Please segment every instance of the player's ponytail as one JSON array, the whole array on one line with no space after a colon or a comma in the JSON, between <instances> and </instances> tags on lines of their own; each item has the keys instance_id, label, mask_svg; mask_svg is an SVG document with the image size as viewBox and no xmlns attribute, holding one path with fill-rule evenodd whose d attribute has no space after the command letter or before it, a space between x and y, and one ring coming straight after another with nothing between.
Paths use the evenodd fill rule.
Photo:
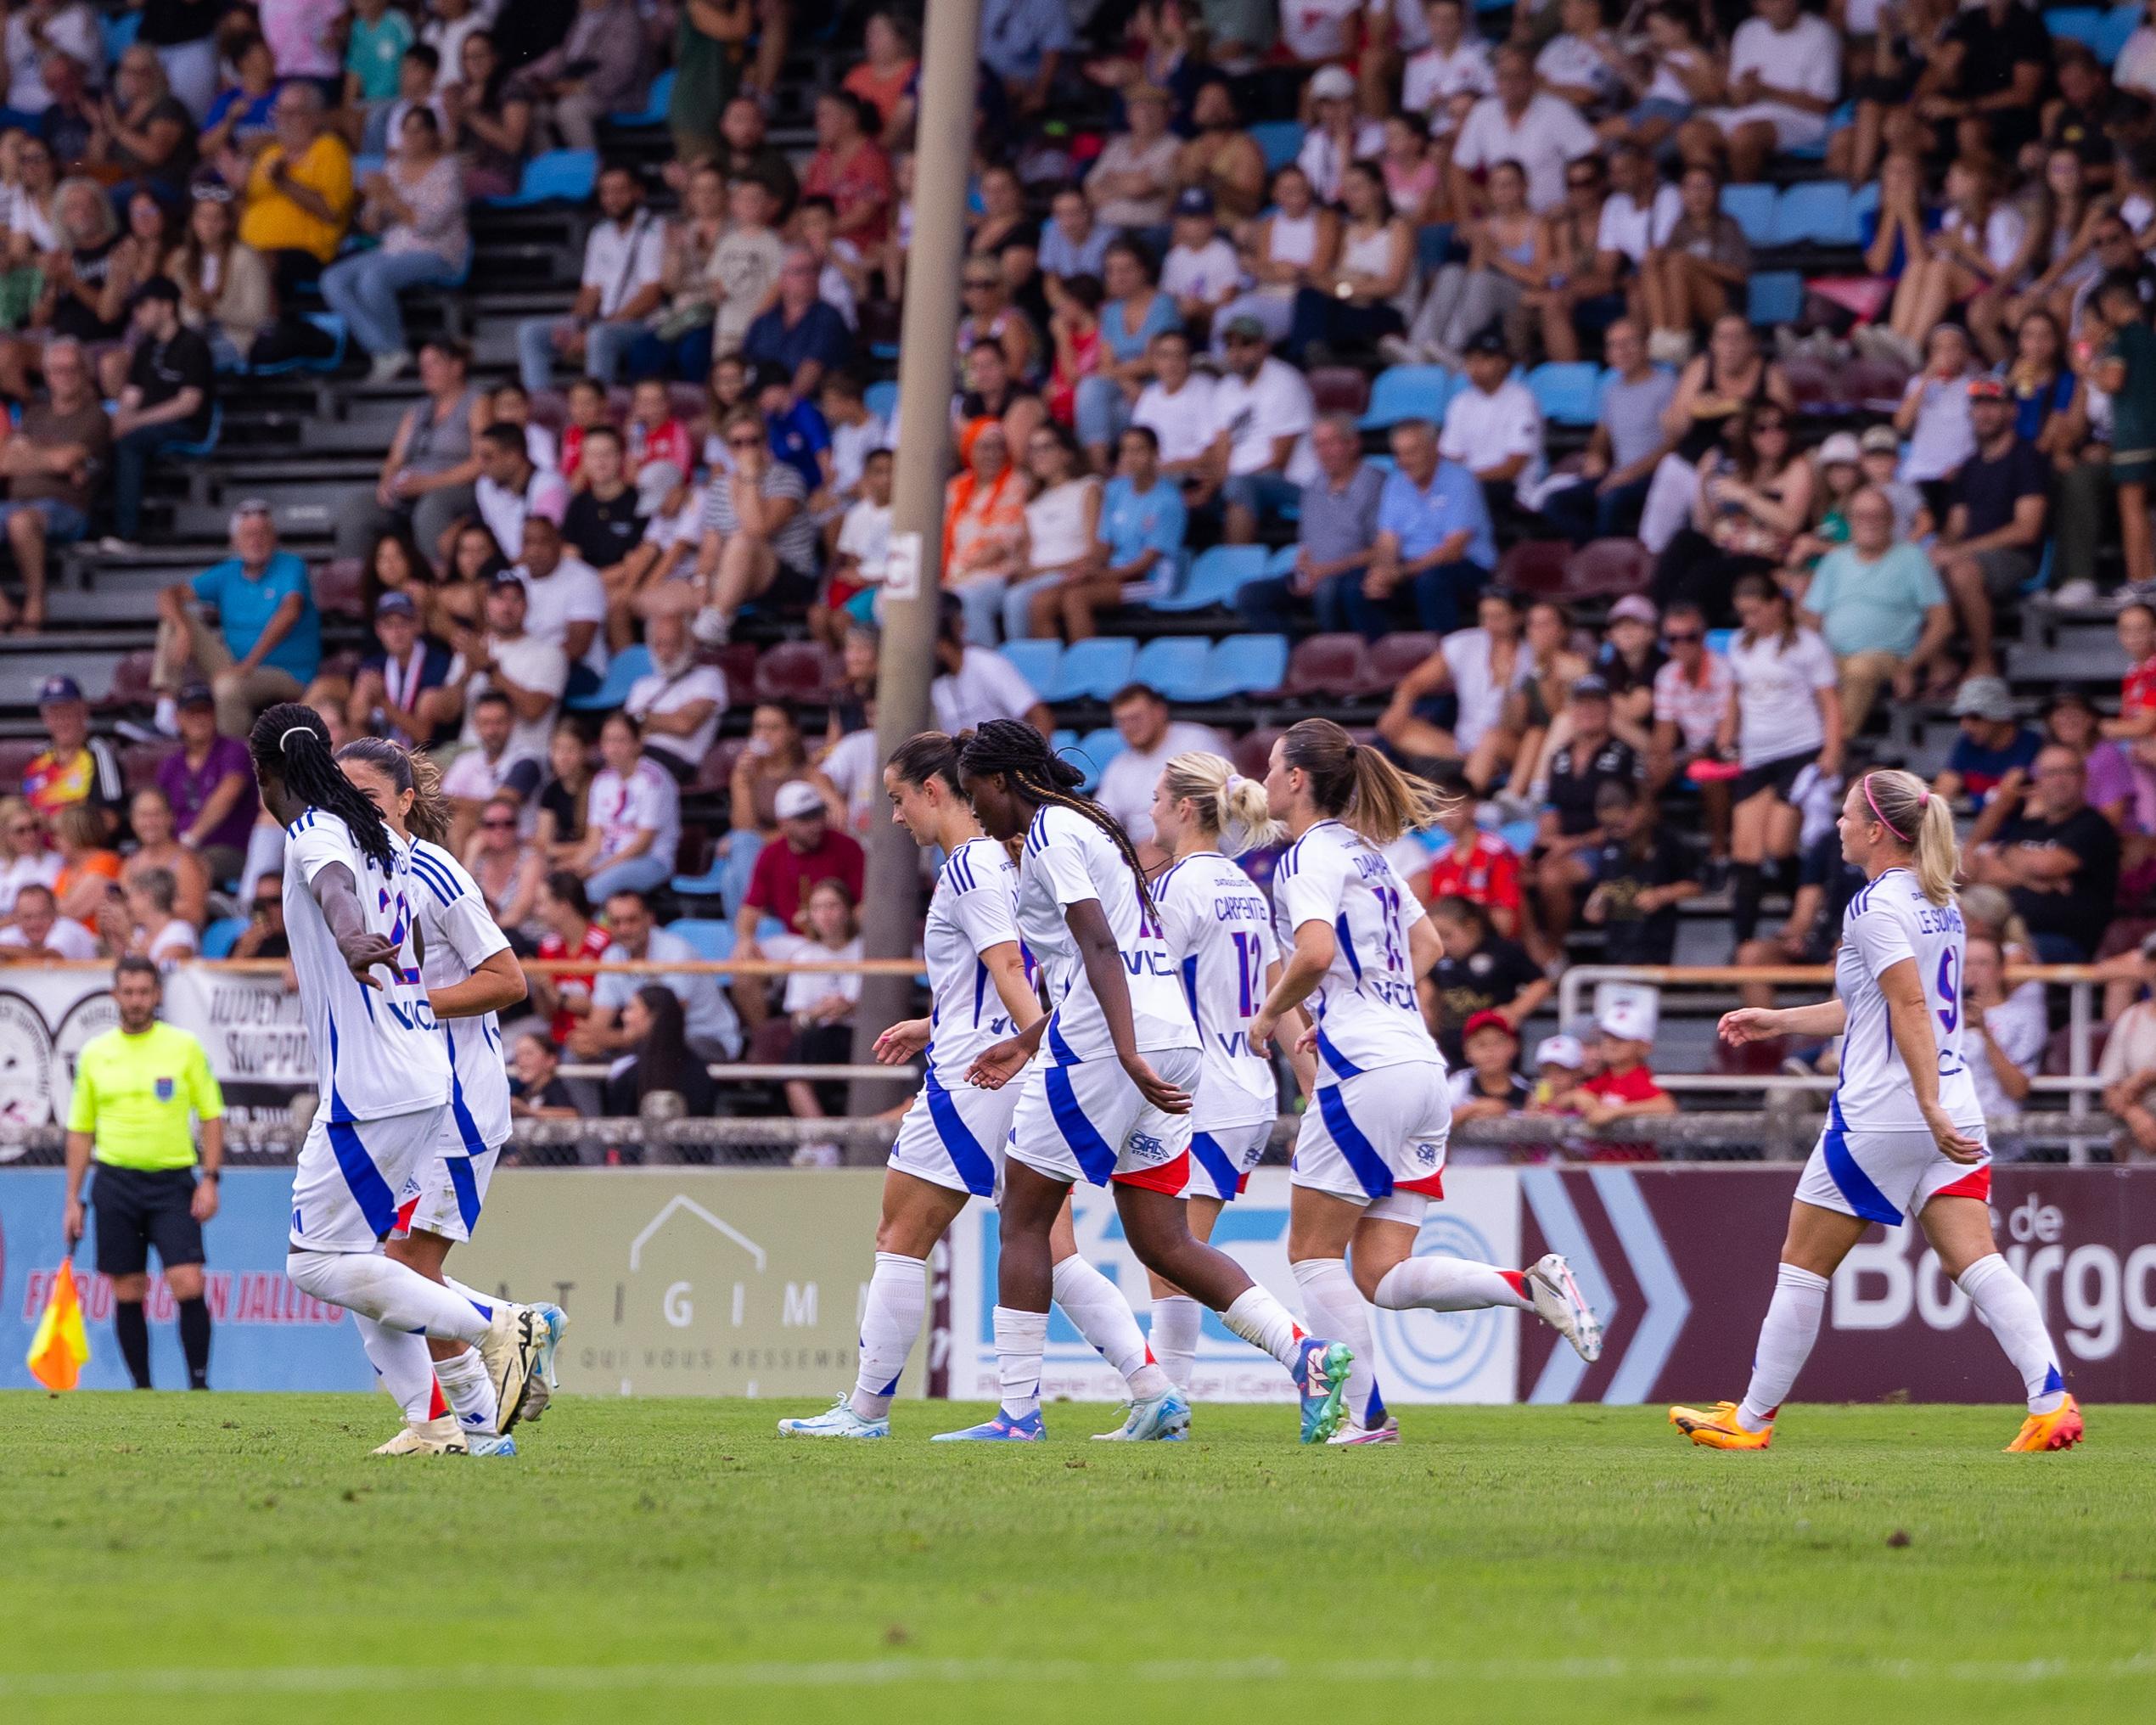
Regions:
<instances>
[{"instance_id":1,"label":"player's ponytail","mask_svg":"<svg viewBox=\"0 0 2156 1725\"><path fill-rule=\"evenodd\" d=\"M1280 829L1271 818L1262 783L1239 776L1227 760L1208 751L1193 751L1173 757L1164 768L1163 783L1171 801L1190 801L1200 824L1225 855L1234 857L1251 849L1262 849L1277 841Z\"/></svg>"},{"instance_id":2,"label":"player's ponytail","mask_svg":"<svg viewBox=\"0 0 2156 1725\"><path fill-rule=\"evenodd\" d=\"M414 837L446 848L453 825L453 814L442 792L442 770L429 754L413 752L407 756L414 801L407 817L407 826Z\"/></svg>"},{"instance_id":3,"label":"player's ponytail","mask_svg":"<svg viewBox=\"0 0 2156 1725\"><path fill-rule=\"evenodd\" d=\"M270 706L256 719L249 734L249 749L260 779L277 778L302 805L335 815L345 822L362 852L386 871L394 868L396 852L390 834L378 810L340 770L332 754L332 739L326 723L312 707L289 701Z\"/></svg>"},{"instance_id":4,"label":"player's ponytail","mask_svg":"<svg viewBox=\"0 0 2156 1725\"><path fill-rule=\"evenodd\" d=\"M1933 903L1942 906L1951 901L1959 866L1958 847L1951 810L1943 798L1934 795L1917 775L1900 769L1884 769L1866 773L1860 782L1860 793L1872 817L1893 839L1909 848L1922 891Z\"/></svg>"},{"instance_id":5,"label":"player's ponytail","mask_svg":"<svg viewBox=\"0 0 2156 1725\"><path fill-rule=\"evenodd\" d=\"M1396 841L1405 831L1434 825L1446 807L1447 799L1427 781L1403 773L1378 749L1357 743L1345 728L1331 720L1308 718L1289 728L1283 739L1283 762L1307 774L1314 804L1322 813L1339 819L1372 845L1381 848Z\"/></svg>"}]
</instances>

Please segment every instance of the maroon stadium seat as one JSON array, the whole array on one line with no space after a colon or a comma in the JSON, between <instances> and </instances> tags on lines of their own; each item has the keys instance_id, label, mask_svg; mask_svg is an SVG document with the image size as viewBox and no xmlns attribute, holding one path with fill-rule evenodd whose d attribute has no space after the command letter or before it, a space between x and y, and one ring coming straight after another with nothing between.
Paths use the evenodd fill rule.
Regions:
<instances>
[{"instance_id":1,"label":"maroon stadium seat","mask_svg":"<svg viewBox=\"0 0 2156 1725\"><path fill-rule=\"evenodd\" d=\"M1316 409L1320 414L1343 413L1360 417L1368 406L1371 388L1367 374L1356 368L1330 366L1313 368L1307 376Z\"/></svg>"},{"instance_id":2,"label":"maroon stadium seat","mask_svg":"<svg viewBox=\"0 0 2156 1725\"><path fill-rule=\"evenodd\" d=\"M123 784L130 794L154 784L158 770L166 758L177 751L181 745L177 741L161 741L129 744L121 750L120 759Z\"/></svg>"},{"instance_id":3,"label":"maroon stadium seat","mask_svg":"<svg viewBox=\"0 0 2156 1725\"><path fill-rule=\"evenodd\" d=\"M834 679L834 667L824 649L817 643L788 640L766 647L758 657L754 686L757 700L783 704L798 702L814 703L824 700Z\"/></svg>"},{"instance_id":4,"label":"maroon stadium seat","mask_svg":"<svg viewBox=\"0 0 2156 1725\"><path fill-rule=\"evenodd\" d=\"M1564 592L1571 598L1612 598L1645 592L1652 576L1653 560L1645 546L1636 539L1608 538L1593 541L1571 555L1567 566Z\"/></svg>"},{"instance_id":5,"label":"maroon stadium seat","mask_svg":"<svg viewBox=\"0 0 2156 1725\"><path fill-rule=\"evenodd\" d=\"M32 761L47 748L43 738L0 739L0 791L10 794L19 791L25 774Z\"/></svg>"},{"instance_id":6,"label":"maroon stadium seat","mask_svg":"<svg viewBox=\"0 0 2156 1725\"><path fill-rule=\"evenodd\" d=\"M700 661L716 666L721 671L727 685L729 701L739 701L755 688L758 651L752 643L732 643L716 649L705 649L699 655Z\"/></svg>"},{"instance_id":7,"label":"maroon stadium seat","mask_svg":"<svg viewBox=\"0 0 2156 1725\"><path fill-rule=\"evenodd\" d=\"M746 738L720 740L704 758L696 778L687 793L691 795L724 795L729 791L733 770L746 750Z\"/></svg>"},{"instance_id":8,"label":"maroon stadium seat","mask_svg":"<svg viewBox=\"0 0 2156 1725\"><path fill-rule=\"evenodd\" d=\"M1359 634L1333 633L1311 636L1294 643L1282 692L1290 697L1315 694L1349 699L1378 685L1373 683L1367 649Z\"/></svg>"},{"instance_id":9,"label":"maroon stadium seat","mask_svg":"<svg viewBox=\"0 0 2156 1725\"><path fill-rule=\"evenodd\" d=\"M1370 650L1372 671L1378 689L1389 689L1397 685L1406 675L1424 662L1438 649L1441 638L1433 632L1402 631L1386 635L1373 644Z\"/></svg>"},{"instance_id":10,"label":"maroon stadium seat","mask_svg":"<svg viewBox=\"0 0 2156 1725\"><path fill-rule=\"evenodd\" d=\"M1269 771L1271 753L1273 745L1283 733L1281 729L1259 727L1238 739L1231 746L1231 756L1238 773L1245 777L1261 780Z\"/></svg>"},{"instance_id":11,"label":"maroon stadium seat","mask_svg":"<svg viewBox=\"0 0 2156 1725\"><path fill-rule=\"evenodd\" d=\"M97 705L107 709L123 709L152 705L156 698L150 682L154 664L153 650L142 648L122 655L115 664L111 690Z\"/></svg>"},{"instance_id":12,"label":"maroon stadium seat","mask_svg":"<svg viewBox=\"0 0 2156 1725\"><path fill-rule=\"evenodd\" d=\"M363 614L364 577L362 559L340 557L318 566L312 573L312 588L317 606L323 613L366 621Z\"/></svg>"},{"instance_id":13,"label":"maroon stadium seat","mask_svg":"<svg viewBox=\"0 0 2156 1725\"><path fill-rule=\"evenodd\" d=\"M1498 587L1530 598L1562 596L1565 592L1565 570L1572 550L1569 543L1562 541L1527 541L1514 545L1500 560L1495 584Z\"/></svg>"}]
</instances>

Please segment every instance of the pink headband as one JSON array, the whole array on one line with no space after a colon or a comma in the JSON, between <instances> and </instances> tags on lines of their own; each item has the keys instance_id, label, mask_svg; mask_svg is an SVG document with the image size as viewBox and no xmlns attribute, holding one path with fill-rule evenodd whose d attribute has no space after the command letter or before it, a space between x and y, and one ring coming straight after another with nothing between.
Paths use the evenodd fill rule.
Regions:
<instances>
[{"instance_id":1,"label":"pink headband","mask_svg":"<svg viewBox=\"0 0 2156 1725\"><path fill-rule=\"evenodd\" d=\"M1911 842L1910 837L1897 828L1884 816L1870 789L1871 774L1867 773L1861 782L1865 799L1875 817L1886 829L1898 840L1906 844ZM1920 809L1929 801L1929 789L1920 792L1919 803Z\"/></svg>"}]
</instances>

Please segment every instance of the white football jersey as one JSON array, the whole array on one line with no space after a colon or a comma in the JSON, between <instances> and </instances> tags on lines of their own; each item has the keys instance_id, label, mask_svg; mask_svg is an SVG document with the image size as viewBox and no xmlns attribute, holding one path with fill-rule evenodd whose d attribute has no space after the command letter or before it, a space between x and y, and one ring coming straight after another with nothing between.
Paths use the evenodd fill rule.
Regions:
<instances>
[{"instance_id":1,"label":"white football jersey","mask_svg":"<svg viewBox=\"0 0 2156 1725\"><path fill-rule=\"evenodd\" d=\"M1307 1003L1317 1025L1319 1059L1336 1079L1393 1065L1444 1063L1422 1015L1409 954L1408 930L1427 913L1383 855L1339 820L1328 820L1313 826L1283 854L1273 874L1277 935L1283 951L1293 947L1296 929L1311 921L1326 922L1334 931L1336 947L1330 968Z\"/></svg>"},{"instance_id":2,"label":"white football jersey","mask_svg":"<svg viewBox=\"0 0 2156 1725\"><path fill-rule=\"evenodd\" d=\"M980 1053L1016 1031L981 955L997 946L1019 943L1016 918L1018 868L1001 845L983 837L964 841L951 852L937 878L924 930L923 952L929 979L933 1031L927 1055L929 1069L946 1088L957 1088Z\"/></svg>"},{"instance_id":3,"label":"white football jersey","mask_svg":"<svg viewBox=\"0 0 2156 1725\"><path fill-rule=\"evenodd\" d=\"M1113 1042L1065 919L1065 907L1092 899L1101 905L1119 949L1127 980L1137 1051L1198 1047L1198 1038L1176 968L1170 960L1159 926L1142 904L1133 874L1117 846L1089 818L1070 809L1050 803L1038 812L1027 834L1019 866L1018 924L1021 937L1041 966L1053 1018L1043 1037L1050 1063L1066 1065L1114 1056Z\"/></svg>"},{"instance_id":4,"label":"white football jersey","mask_svg":"<svg viewBox=\"0 0 2156 1725\"><path fill-rule=\"evenodd\" d=\"M1268 904L1260 890L1234 862L1218 851L1207 851L1174 863L1154 883L1154 896L1169 955L1178 969L1200 1041L1205 1063L1193 1110L1196 1128L1207 1131L1272 1120L1278 1111L1277 1084L1270 1057L1252 1052L1248 1034L1249 1021L1268 993L1266 975L1279 954Z\"/></svg>"},{"instance_id":5,"label":"white football jersey","mask_svg":"<svg viewBox=\"0 0 2156 1725\"><path fill-rule=\"evenodd\" d=\"M448 851L427 840L415 840L411 857L413 896L424 941L422 971L429 989L442 989L465 980L495 953L508 949L509 942L494 921L480 888ZM481 1016L438 1020L451 1058L452 1116L460 1138L472 1155L503 1145L511 1135L510 1098L497 1015L491 1011Z\"/></svg>"},{"instance_id":6,"label":"white football jersey","mask_svg":"<svg viewBox=\"0 0 2156 1725\"><path fill-rule=\"evenodd\" d=\"M1836 960L1836 989L1846 1009L1846 1021L1833 1123L1849 1132L1927 1130L1906 1066L1892 1036L1888 1007L1877 978L1903 958L1914 960L1938 1048L1940 1098L1956 1126L1981 1126L1985 1116L1960 1048L1965 924L1956 902L1936 906L1924 895L1913 872L1898 867L1882 874L1852 896L1846 909Z\"/></svg>"},{"instance_id":7,"label":"white football jersey","mask_svg":"<svg viewBox=\"0 0 2156 1725\"><path fill-rule=\"evenodd\" d=\"M288 827L283 891L290 954L318 1070L321 1117L334 1124L429 1110L449 1101L452 1086L447 1052L429 1006L427 991L413 957L409 850L391 834L392 863L386 871L362 851L342 818L311 807ZM318 873L335 863L350 870L366 926L401 949L395 975L385 965L370 973L383 986L362 986L348 968L310 887Z\"/></svg>"}]
</instances>

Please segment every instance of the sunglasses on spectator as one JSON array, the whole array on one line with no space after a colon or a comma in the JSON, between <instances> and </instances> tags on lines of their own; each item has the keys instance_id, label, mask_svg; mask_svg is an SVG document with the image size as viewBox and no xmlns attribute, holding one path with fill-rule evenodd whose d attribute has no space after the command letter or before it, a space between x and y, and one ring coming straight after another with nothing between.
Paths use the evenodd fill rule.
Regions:
<instances>
[{"instance_id":1,"label":"sunglasses on spectator","mask_svg":"<svg viewBox=\"0 0 2156 1725\"><path fill-rule=\"evenodd\" d=\"M517 823L514 818L486 818L479 823L484 829L514 829Z\"/></svg>"},{"instance_id":2,"label":"sunglasses on spectator","mask_svg":"<svg viewBox=\"0 0 2156 1725\"><path fill-rule=\"evenodd\" d=\"M755 435L744 435L727 439L728 447L738 449L753 449L761 447L764 441L761 437Z\"/></svg>"},{"instance_id":3,"label":"sunglasses on spectator","mask_svg":"<svg viewBox=\"0 0 2156 1725\"><path fill-rule=\"evenodd\" d=\"M1664 633L1663 639L1667 645L1676 645L1698 643L1704 640L1704 632L1696 631L1668 631Z\"/></svg>"}]
</instances>

